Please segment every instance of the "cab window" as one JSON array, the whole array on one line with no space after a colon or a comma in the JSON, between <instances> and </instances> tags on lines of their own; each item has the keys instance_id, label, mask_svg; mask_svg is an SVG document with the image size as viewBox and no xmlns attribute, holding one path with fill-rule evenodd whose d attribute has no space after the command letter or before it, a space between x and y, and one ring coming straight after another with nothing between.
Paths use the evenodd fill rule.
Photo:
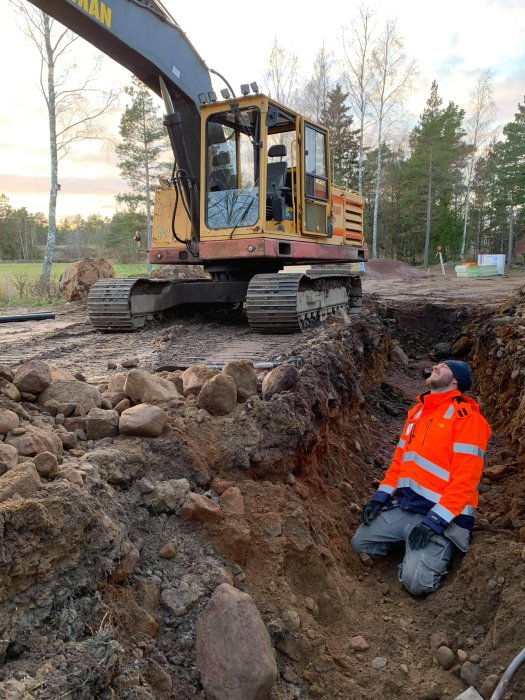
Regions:
<instances>
[{"instance_id":1,"label":"cab window","mask_svg":"<svg viewBox=\"0 0 525 700\"><path fill-rule=\"evenodd\" d=\"M328 197L327 161L326 134L310 126L305 126L305 193L307 197L320 200L326 201Z\"/></svg>"}]
</instances>

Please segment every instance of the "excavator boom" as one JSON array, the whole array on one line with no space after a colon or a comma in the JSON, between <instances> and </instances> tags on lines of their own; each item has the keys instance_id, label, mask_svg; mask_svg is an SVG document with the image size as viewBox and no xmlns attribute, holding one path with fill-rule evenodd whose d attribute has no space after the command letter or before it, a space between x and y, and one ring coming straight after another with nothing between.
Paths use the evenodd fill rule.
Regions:
<instances>
[{"instance_id":1,"label":"excavator boom","mask_svg":"<svg viewBox=\"0 0 525 700\"><path fill-rule=\"evenodd\" d=\"M199 94L208 94L212 89L210 74L205 63L174 19L158 0L30 0L31 4L43 11L83 38L130 71L157 94L161 96L160 77L168 89L175 110L179 113L184 126L184 133L192 174L198 179L200 155L200 129ZM179 164L183 159L182 154L174 153Z\"/></svg>"}]
</instances>

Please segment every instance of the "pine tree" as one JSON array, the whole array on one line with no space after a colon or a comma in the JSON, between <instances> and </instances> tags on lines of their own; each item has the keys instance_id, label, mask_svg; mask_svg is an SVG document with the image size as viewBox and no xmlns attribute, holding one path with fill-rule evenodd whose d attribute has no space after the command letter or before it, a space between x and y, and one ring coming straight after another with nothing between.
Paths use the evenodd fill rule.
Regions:
<instances>
[{"instance_id":1,"label":"pine tree","mask_svg":"<svg viewBox=\"0 0 525 700\"><path fill-rule=\"evenodd\" d=\"M500 202L505 208L508 214L508 243L507 254L508 264L512 263L514 255L515 221L516 216L525 205L525 105L519 104L514 120L506 125L503 130L506 140L498 145L497 150L498 166L499 198Z\"/></svg>"},{"instance_id":2,"label":"pine tree","mask_svg":"<svg viewBox=\"0 0 525 700\"><path fill-rule=\"evenodd\" d=\"M134 77L131 84L125 91L131 98L131 103L125 110L121 118L119 130L122 141L116 147L119 167L122 176L129 186L132 192L118 196L118 200L127 204L132 209L144 206L146 211L148 249L151 248L152 214L152 196L157 183L155 176L170 166L160 160L160 156L170 148L166 131L153 100L152 95L148 88Z\"/></svg>"},{"instance_id":3,"label":"pine tree","mask_svg":"<svg viewBox=\"0 0 525 700\"><path fill-rule=\"evenodd\" d=\"M357 187L357 161L358 149L357 130L352 129L353 120L346 103L349 94L343 92L341 87L338 83L335 88L327 93L327 105L321 115L321 121L330 131L330 145L332 180L336 185Z\"/></svg>"},{"instance_id":4,"label":"pine tree","mask_svg":"<svg viewBox=\"0 0 525 700\"><path fill-rule=\"evenodd\" d=\"M498 168L498 144L493 143L485 155L478 160L475 167L472 189L473 197L472 214L471 218L473 231L474 245L476 255L484 253L496 253L503 252L500 233L507 220L505 209L501 206L499 193L500 187L497 176Z\"/></svg>"},{"instance_id":5,"label":"pine tree","mask_svg":"<svg viewBox=\"0 0 525 700\"><path fill-rule=\"evenodd\" d=\"M413 259L412 248L412 238L403 235L404 217L404 211L402 205L402 171L404 158L402 148L392 149L387 145L383 145L382 152L382 171L380 204L378 222L378 231L377 248L379 257ZM365 211L371 211L374 205L376 168L377 162L377 149L372 149L366 155L362 179L363 193L365 200ZM372 240L372 219L368 215L365 219L365 235L370 247Z\"/></svg>"},{"instance_id":6,"label":"pine tree","mask_svg":"<svg viewBox=\"0 0 525 700\"><path fill-rule=\"evenodd\" d=\"M442 107L442 100L438 94L438 84L434 81L431 87L431 93L426 107L410 137L411 156L407 162L405 174L412 193L412 209L417 229L422 230L420 223L424 217L425 223L423 265L428 265L431 234L435 241L447 246L449 252L458 247L457 238L459 234L457 229L458 221L452 210L452 203L461 182L460 172L469 150L464 142L464 133L462 126L464 111L452 102L445 108Z\"/></svg>"}]
</instances>

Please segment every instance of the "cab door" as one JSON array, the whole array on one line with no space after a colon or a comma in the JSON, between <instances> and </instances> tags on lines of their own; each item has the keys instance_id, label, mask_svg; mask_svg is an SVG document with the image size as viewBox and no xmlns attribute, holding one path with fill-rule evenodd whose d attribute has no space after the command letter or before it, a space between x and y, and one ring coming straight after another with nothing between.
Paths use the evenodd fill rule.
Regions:
<instances>
[{"instance_id":1,"label":"cab door","mask_svg":"<svg viewBox=\"0 0 525 700\"><path fill-rule=\"evenodd\" d=\"M304 233L320 236L329 236L328 222L330 213L330 185L328 164L329 160L327 132L320 127L305 122L302 135L303 151L302 156L304 177L303 200L303 229Z\"/></svg>"}]
</instances>

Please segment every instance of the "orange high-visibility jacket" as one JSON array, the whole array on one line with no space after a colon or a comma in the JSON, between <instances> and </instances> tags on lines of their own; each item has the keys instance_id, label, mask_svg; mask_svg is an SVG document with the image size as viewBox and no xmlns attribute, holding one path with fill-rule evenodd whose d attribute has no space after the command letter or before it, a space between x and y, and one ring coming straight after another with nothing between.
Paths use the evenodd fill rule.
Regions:
<instances>
[{"instance_id":1,"label":"orange high-visibility jacket","mask_svg":"<svg viewBox=\"0 0 525 700\"><path fill-rule=\"evenodd\" d=\"M426 393L419 396L416 405L410 409L390 466L373 499L385 503L395 494L402 508L427 515L422 522L441 534L452 520L461 527L472 529L478 501L477 487L481 477L487 444L491 431L476 402L454 390L442 393Z\"/></svg>"}]
</instances>

